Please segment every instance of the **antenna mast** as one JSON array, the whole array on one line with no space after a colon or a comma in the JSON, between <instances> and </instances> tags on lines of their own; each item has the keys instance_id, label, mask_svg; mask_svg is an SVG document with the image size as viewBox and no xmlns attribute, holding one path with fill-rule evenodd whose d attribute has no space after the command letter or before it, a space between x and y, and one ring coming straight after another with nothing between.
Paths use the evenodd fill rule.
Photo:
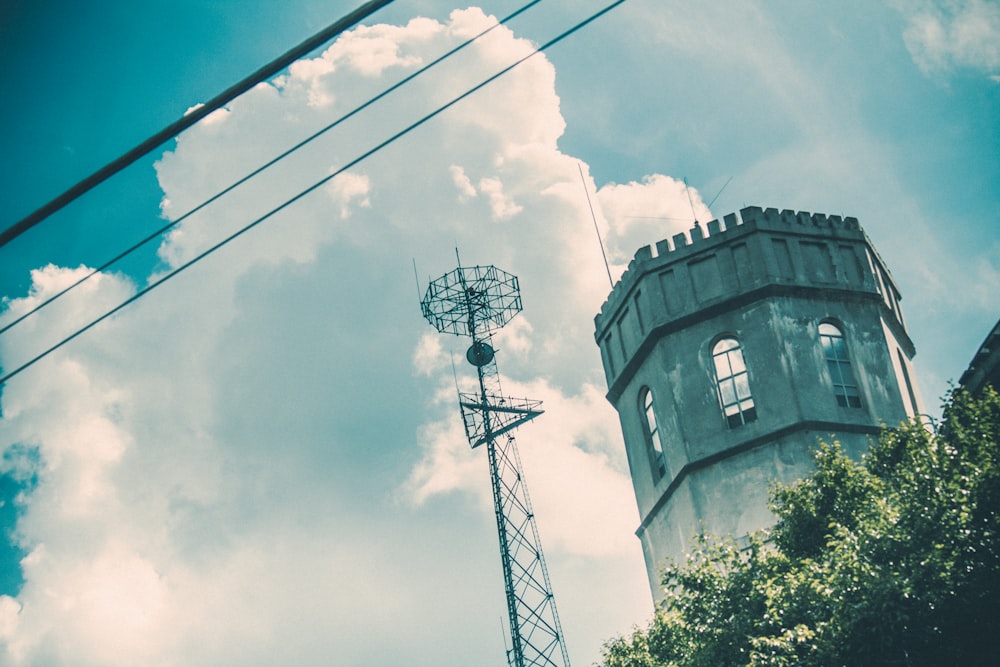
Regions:
<instances>
[{"instance_id":1,"label":"antenna mast","mask_svg":"<svg viewBox=\"0 0 1000 667\"><path fill-rule=\"evenodd\" d=\"M683 180L685 191L689 200L689 204L691 208L692 212L692 216L694 221L694 225L698 226L699 223L693 202L690 191L686 176Z\"/></svg>"},{"instance_id":2,"label":"antenna mast","mask_svg":"<svg viewBox=\"0 0 1000 667\"><path fill-rule=\"evenodd\" d=\"M477 370L479 393L459 393L459 401L467 437L472 448L486 444L499 540L511 642L507 660L512 667L571 667L515 441L512 430L543 413L540 401L502 396L491 333L501 328L522 309L517 277L492 266L461 267L456 269L431 282L421 302L422 314L438 331L472 338L465 357Z\"/></svg>"},{"instance_id":3,"label":"antenna mast","mask_svg":"<svg viewBox=\"0 0 1000 667\"><path fill-rule=\"evenodd\" d=\"M605 266L611 287L614 288L614 282L612 278L603 242L598 225L595 212L589 196L589 192L584 175L582 170L582 166L578 162L578 168L586 196L587 201L591 214Z\"/></svg>"}]
</instances>

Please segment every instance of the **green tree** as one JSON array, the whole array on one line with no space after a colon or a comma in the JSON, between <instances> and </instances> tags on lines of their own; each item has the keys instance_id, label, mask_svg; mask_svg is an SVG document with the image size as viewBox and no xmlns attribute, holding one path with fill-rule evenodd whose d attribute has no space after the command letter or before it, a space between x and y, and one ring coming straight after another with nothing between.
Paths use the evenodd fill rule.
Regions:
<instances>
[{"instance_id":1,"label":"green tree","mask_svg":"<svg viewBox=\"0 0 1000 667\"><path fill-rule=\"evenodd\" d=\"M649 626L605 644L602 664L606 667L830 666L841 665L877 666L1000 665L1000 396L989 387L978 399L958 390L947 397L942 424L935 435L916 422L885 431L860 463L848 458L836 443L819 445L814 474L798 483L773 489L771 508L779 519L772 529L750 537L749 546L738 547L732 540L702 537L685 564L668 564L662 578L665 596Z\"/></svg>"}]
</instances>

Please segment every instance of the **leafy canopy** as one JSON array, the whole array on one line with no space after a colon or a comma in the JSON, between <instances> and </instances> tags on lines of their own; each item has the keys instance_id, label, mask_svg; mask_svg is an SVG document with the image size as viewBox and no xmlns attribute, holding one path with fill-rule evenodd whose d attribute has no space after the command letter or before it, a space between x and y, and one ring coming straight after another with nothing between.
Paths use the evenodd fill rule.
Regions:
<instances>
[{"instance_id":1,"label":"leafy canopy","mask_svg":"<svg viewBox=\"0 0 1000 667\"><path fill-rule=\"evenodd\" d=\"M886 430L860 463L847 458L836 442L818 447L815 474L797 483L772 489L772 509L779 519L773 529L751 536L748 547L738 548L734 541L701 537L686 563L667 565L662 580L666 596L648 627L610 641L604 646L603 667L836 666L994 665L1000 655L1000 396L989 387L977 399L960 390L947 397L942 424L935 436L917 422Z\"/></svg>"}]
</instances>

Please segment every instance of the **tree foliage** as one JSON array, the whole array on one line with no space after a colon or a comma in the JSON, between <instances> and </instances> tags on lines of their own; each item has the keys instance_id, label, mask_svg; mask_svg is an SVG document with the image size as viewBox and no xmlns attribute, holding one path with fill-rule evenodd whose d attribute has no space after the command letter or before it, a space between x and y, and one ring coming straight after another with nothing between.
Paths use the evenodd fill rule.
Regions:
<instances>
[{"instance_id":1,"label":"tree foliage","mask_svg":"<svg viewBox=\"0 0 1000 667\"><path fill-rule=\"evenodd\" d=\"M866 666L994 665L1000 657L1000 396L989 387L978 399L958 390L949 396L940 428L934 435L917 422L886 430L860 463L848 458L836 443L821 445L816 453L816 470L808 479L772 490L772 509L779 519L772 529L750 537L749 547L726 539L701 538L685 564L669 564L663 572L664 599L648 627L606 643L602 664L606 667L632 667L749 665L754 667L859 665Z\"/></svg>"}]
</instances>

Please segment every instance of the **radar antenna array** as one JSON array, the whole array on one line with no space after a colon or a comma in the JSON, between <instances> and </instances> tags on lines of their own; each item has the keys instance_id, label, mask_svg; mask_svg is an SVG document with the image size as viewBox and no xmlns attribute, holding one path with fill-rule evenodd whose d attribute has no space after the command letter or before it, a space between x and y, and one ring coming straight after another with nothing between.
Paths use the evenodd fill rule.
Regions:
<instances>
[{"instance_id":1,"label":"radar antenna array","mask_svg":"<svg viewBox=\"0 0 1000 667\"><path fill-rule=\"evenodd\" d=\"M512 430L543 413L540 401L502 395L491 335L510 321L522 308L517 277L491 265L458 268L431 282L421 302L422 314L438 331L472 338L465 358L477 369L479 393L459 393L459 402L468 440L473 449L486 444L503 570L511 645L507 660L512 667L570 667L569 660L515 440Z\"/></svg>"}]
</instances>

